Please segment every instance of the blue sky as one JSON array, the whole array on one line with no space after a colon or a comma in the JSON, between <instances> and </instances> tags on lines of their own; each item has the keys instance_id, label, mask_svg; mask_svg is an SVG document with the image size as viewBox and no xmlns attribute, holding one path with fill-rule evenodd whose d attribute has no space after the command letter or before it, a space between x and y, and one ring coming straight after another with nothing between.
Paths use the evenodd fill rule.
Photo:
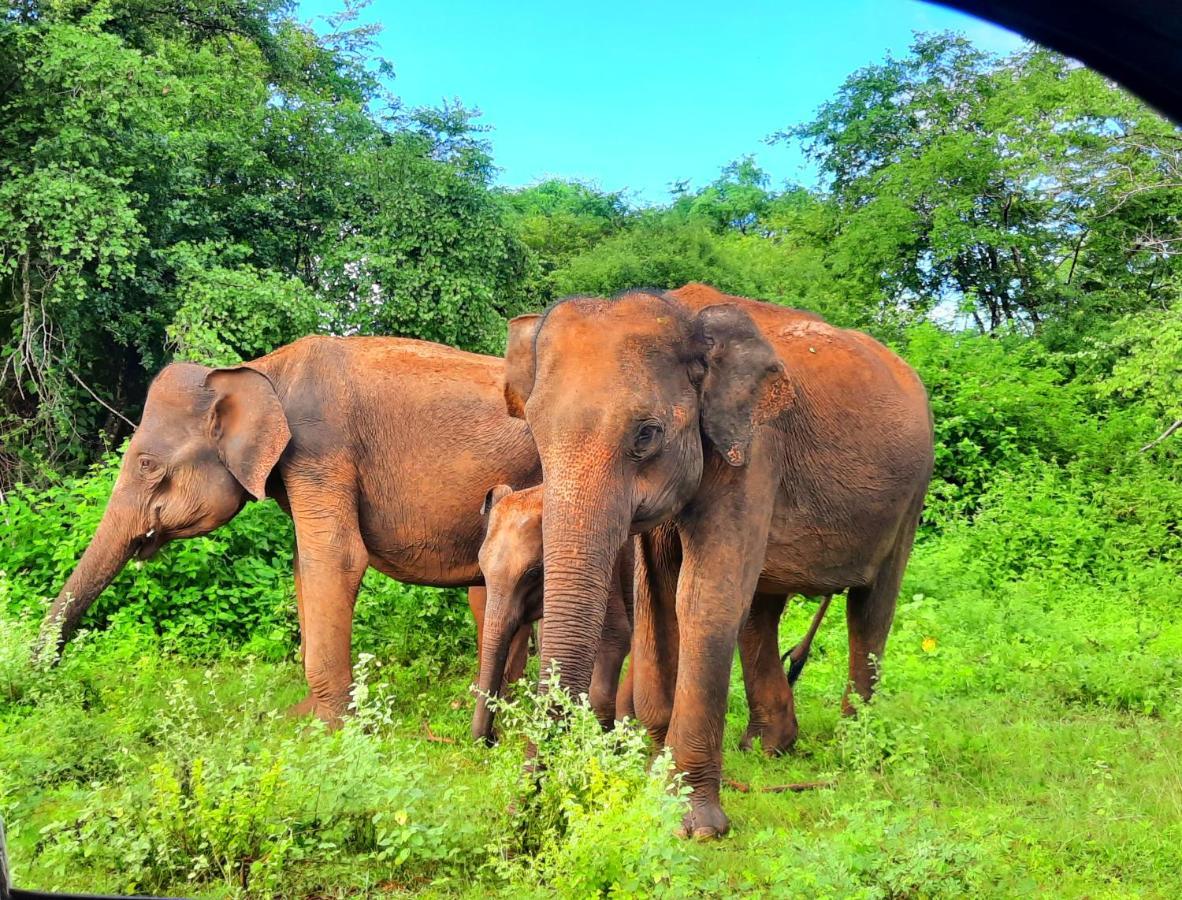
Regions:
<instances>
[{"instance_id":1,"label":"blue sky","mask_svg":"<svg viewBox=\"0 0 1182 900\"><path fill-rule=\"evenodd\" d=\"M575 3L509 2L378 0L363 12L362 21L383 23L378 49L396 68L393 90L410 106L433 105L454 97L482 111L502 185L526 185L550 176L585 179L609 190L628 189L636 202L662 202L673 179L687 179L696 187L713 180L724 164L751 153L777 182L814 180L796 148L765 145L767 135L808 118L856 68L905 51L915 31L958 29L984 49L1005 53L1020 46L1020 38L993 25L916 0L736 0L730 4L700 0ZM324 30L320 16L340 10L340 0L299 0L299 16Z\"/></svg>"}]
</instances>

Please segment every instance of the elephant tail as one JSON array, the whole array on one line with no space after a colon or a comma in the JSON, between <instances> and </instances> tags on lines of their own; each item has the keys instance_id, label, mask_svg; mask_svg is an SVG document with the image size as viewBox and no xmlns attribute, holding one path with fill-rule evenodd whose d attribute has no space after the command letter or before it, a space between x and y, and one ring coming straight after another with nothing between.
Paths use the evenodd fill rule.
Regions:
<instances>
[{"instance_id":1,"label":"elephant tail","mask_svg":"<svg viewBox=\"0 0 1182 900\"><path fill-rule=\"evenodd\" d=\"M826 595L821 602L806 634L801 641L781 657L781 663L788 662L787 677L790 686L794 686L800 675L808 658L813 640L832 600L832 595Z\"/></svg>"}]
</instances>

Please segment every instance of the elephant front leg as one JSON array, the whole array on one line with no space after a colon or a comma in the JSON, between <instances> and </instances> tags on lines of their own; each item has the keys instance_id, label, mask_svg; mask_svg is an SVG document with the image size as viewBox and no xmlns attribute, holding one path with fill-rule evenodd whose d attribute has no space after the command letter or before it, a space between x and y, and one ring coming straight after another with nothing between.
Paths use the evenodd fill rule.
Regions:
<instances>
[{"instance_id":1,"label":"elephant front leg","mask_svg":"<svg viewBox=\"0 0 1182 900\"><path fill-rule=\"evenodd\" d=\"M306 630L304 614L304 602L301 588L300 567L298 549L293 552L293 573L299 632L299 644L298 657L302 666L306 656ZM315 698L309 690L303 699L286 710L286 714L297 718L307 715L313 711L315 704Z\"/></svg>"},{"instance_id":2,"label":"elephant front leg","mask_svg":"<svg viewBox=\"0 0 1182 900\"><path fill-rule=\"evenodd\" d=\"M672 749L675 763L690 788L690 807L683 824L683 834L697 838L717 837L729 831L729 821L720 804L723 735L731 670L738 635L747 615L764 560L775 486L769 470L752 471L759 463L753 462L750 469L725 469L704 475L704 491L678 519L684 556L678 581L676 606L679 638L679 654L674 705L667 743Z\"/></svg>"},{"instance_id":3,"label":"elephant front leg","mask_svg":"<svg viewBox=\"0 0 1182 900\"><path fill-rule=\"evenodd\" d=\"M318 503L309 503L310 509L299 503L299 495L292 491L293 517L295 521L299 566L299 589L303 610L303 663L312 701L310 711L332 726L337 726L349 707L352 683L351 654L352 617L357 594L368 563L368 554L356 523L356 510L335 508L328 515Z\"/></svg>"},{"instance_id":4,"label":"elephant front leg","mask_svg":"<svg viewBox=\"0 0 1182 900\"><path fill-rule=\"evenodd\" d=\"M622 558L617 564L612 590L609 597L599 648L593 669L589 701L605 731L613 728L618 715L617 700L620 684L620 673L631 646L631 616L625 602L625 580L630 583L633 576L633 564L630 554L626 559Z\"/></svg>"},{"instance_id":5,"label":"elephant front leg","mask_svg":"<svg viewBox=\"0 0 1182 900\"><path fill-rule=\"evenodd\" d=\"M635 627L631 648L631 657L626 682L631 684L631 702L635 716L644 725L653 741L660 747L665 743L673 711L678 664L678 626L676 609L677 579L681 558L679 537L672 525L664 525L638 537L636 549L634 615Z\"/></svg>"},{"instance_id":6,"label":"elephant front leg","mask_svg":"<svg viewBox=\"0 0 1182 900\"><path fill-rule=\"evenodd\" d=\"M794 708L793 693L779 655L778 635L780 619L787 599L781 594L756 594L749 614L739 636L739 648L749 713L749 725L739 744L742 750L750 750L756 737L760 739L765 755L778 755L787 751L795 742L799 730Z\"/></svg>"}]
</instances>

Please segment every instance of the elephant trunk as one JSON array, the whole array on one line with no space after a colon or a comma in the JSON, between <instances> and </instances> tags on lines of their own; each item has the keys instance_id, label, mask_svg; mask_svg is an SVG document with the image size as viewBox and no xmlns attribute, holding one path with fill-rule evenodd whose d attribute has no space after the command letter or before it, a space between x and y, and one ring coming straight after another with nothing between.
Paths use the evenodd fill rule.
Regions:
<instances>
[{"instance_id":1,"label":"elephant trunk","mask_svg":"<svg viewBox=\"0 0 1182 900\"><path fill-rule=\"evenodd\" d=\"M48 653L48 661L55 662L60 657L63 647L76 631L83 616L93 602L118 574L139 546L138 517L126 507L112 502L106 511L94 536L43 621L35 651L35 658L42 659Z\"/></svg>"},{"instance_id":2,"label":"elephant trunk","mask_svg":"<svg viewBox=\"0 0 1182 900\"><path fill-rule=\"evenodd\" d=\"M543 521L545 623L540 654L544 685L553 664L558 664L558 683L573 697L588 694L619 552L628 536L632 510L617 495L628 496L628 492L611 489L614 480L609 473L596 473L592 478L581 472L577 478L546 476Z\"/></svg>"},{"instance_id":3,"label":"elephant trunk","mask_svg":"<svg viewBox=\"0 0 1182 900\"><path fill-rule=\"evenodd\" d=\"M494 712L488 700L499 696L514 638L522 622L521 608L509 611L499 591L489 590L485 616L485 623L480 650L480 670L478 679L476 704L472 721L472 737L491 746L494 742L493 726Z\"/></svg>"}]
</instances>

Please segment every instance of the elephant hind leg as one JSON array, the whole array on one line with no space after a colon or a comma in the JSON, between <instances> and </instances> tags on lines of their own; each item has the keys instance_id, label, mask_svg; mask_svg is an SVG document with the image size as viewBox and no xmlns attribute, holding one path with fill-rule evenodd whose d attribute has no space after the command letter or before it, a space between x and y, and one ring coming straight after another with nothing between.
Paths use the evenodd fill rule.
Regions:
<instances>
[{"instance_id":1,"label":"elephant hind leg","mask_svg":"<svg viewBox=\"0 0 1182 900\"><path fill-rule=\"evenodd\" d=\"M798 730L791 687L781 662L778 646L779 623L787 599L781 594L767 594L757 593L753 599L750 611L738 638L740 656L749 712L749 723L739 745L742 750L750 750L756 738L760 739L764 752L769 755L779 755L791 748L797 738Z\"/></svg>"},{"instance_id":2,"label":"elephant hind leg","mask_svg":"<svg viewBox=\"0 0 1182 900\"><path fill-rule=\"evenodd\" d=\"M852 715L855 711L850 701L851 690L856 692L863 701L869 701L879 678L883 654L893 619L903 574L909 558L918 518L917 513L902 528L891 553L885 561L871 585L849 589L847 598L846 613L849 644L849 676L842 702L843 714Z\"/></svg>"}]
</instances>

